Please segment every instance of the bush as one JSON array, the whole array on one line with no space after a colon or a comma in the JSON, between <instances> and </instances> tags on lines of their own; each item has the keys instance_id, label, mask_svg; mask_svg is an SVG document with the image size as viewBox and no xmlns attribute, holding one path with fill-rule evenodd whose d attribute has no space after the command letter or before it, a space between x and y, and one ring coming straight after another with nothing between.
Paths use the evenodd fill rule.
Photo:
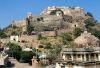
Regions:
<instances>
[{"instance_id":1,"label":"bush","mask_svg":"<svg viewBox=\"0 0 100 68\"><path fill-rule=\"evenodd\" d=\"M94 34L95 36L100 39L100 31L96 30L95 29Z\"/></svg>"},{"instance_id":2,"label":"bush","mask_svg":"<svg viewBox=\"0 0 100 68\"><path fill-rule=\"evenodd\" d=\"M67 33L63 33L61 36L63 40L68 41L72 41L72 37L71 34Z\"/></svg>"},{"instance_id":3,"label":"bush","mask_svg":"<svg viewBox=\"0 0 100 68\"><path fill-rule=\"evenodd\" d=\"M15 31L12 31L11 35L17 35L19 34Z\"/></svg>"},{"instance_id":4,"label":"bush","mask_svg":"<svg viewBox=\"0 0 100 68\"><path fill-rule=\"evenodd\" d=\"M25 63L30 63L31 61L31 60L35 54L31 51L21 51L20 56L20 62Z\"/></svg>"},{"instance_id":5,"label":"bush","mask_svg":"<svg viewBox=\"0 0 100 68\"><path fill-rule=\"evenodd\" d=\"M87 13L86 15L92 17L93 17L92 13L88 12Z\"/></svg>"},{"instance_id":6,"label":"bush","mask_svg":"<svg viewBox=\"0 0 100 68\"><path fill-rule=\"evenodd\" d=\"M14 43L8 43L7 46L9 47L9 51L8 52L9 56L11 56L17 59L18 61L20 58L20 54L21 50L22 50L20 46Z\"/></svg>"},{"instance_id":7,"label":"bush","mask_svg":"<svg viewBox=\"0 0 100 68\"><path fill-rule=\"evenodd\" d=\"M34 27L30 24L28 24L27 27L27 31L28 35L31 35L32 31L34 31Z\"/></svg>"},{"instance_id":8,"label":"bush","mask_svg":"<svg viewBox=\"0 0 100 68\"><path fill-rule=\"evenodd\" d=\"M43 48L44 46L43 45L39 45L39 48Z\"/></svg>"},{"instance_id":9,"label":"bush","mask_svg":"<svg viewBox=\"0 0 100 68\"><path fill-rule=\"evenodd\" d=\"M52 47L51 43L48 43L44 45L44 49L52 49Z\"/></svg>"},{"instance_id":10,"label":"bush","mask_svg":"<svg viewBox=\"0 0 100 68\"><path fill-rule=\"evenodd\" d=\"M0 38L6 38L7 36L1 28L0 31Z\"/></svg>"},{"instance_id":11,"label":"bush","mask_svg":"<svg viewBox=\"0 0 100 68\"><path fill-rule=\"evenodd\" d=\"M53 49L49 50L49 54L47 56L48 60L49 58L50 63L52 63L59 59L58 57L60 53L62 48L61 45L56 45L58 46L54 46Z\"/></svg>"},{"instance_id":12,"label":"bush","mask_svg":"<svg viewBox=\"0 0 100 68\"><path fill-rule=\"evenodd\" d=\"M96 25L96 21L93 19L87 19L85 22L85 26L87 29L92 26L95 26Z\"/></svg>"},{"instance_id":13,"label":"bush","mask_svg":"<svg viewBox=\"0 0 100 68\"><path fill-rule=\"evenodd\" d=\"M73 40L72 35L69 33L64 33L62 34L61 35L62 41L64 45L68 43L68 42Z\"/></svg>"},{"instance_id":14,"label":"bush","mask_svg":"<svg viewBox=\"0 0 100 68\"><path fill-rule=\"evenodd\" d=\"M90 28L92 27L88 28L88 32L89 32L95 36L100 39L100 30L98 30L94 28Z\"/></svg>"},{"instance_id":15,"label":"bush","mask_svg":"<svg viewBox=\"0 0 100 68\"><path fill-rule=\"evenodd\" d=\"M75 28L73 32L73 35L76 37L80 36L83 31L83 30L79 28Z\"/></svg>"}]
</instances>

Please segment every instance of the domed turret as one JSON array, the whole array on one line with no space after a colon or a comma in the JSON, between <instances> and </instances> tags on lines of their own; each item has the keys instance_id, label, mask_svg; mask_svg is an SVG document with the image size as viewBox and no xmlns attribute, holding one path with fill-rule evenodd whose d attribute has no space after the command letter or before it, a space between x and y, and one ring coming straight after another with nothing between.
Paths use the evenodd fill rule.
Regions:
<instances>
[{"instance_id":1,"label":"domed turret","mask_svg":"<svg viewBox=\"0 0 100 68\"><path fill-rule=\"evenodd\" d=\"M83 31L85 32L80 35L82 36L77 37L74 41L74 42L76 45L76 47L94 47L98 46L99 48L99 39L97 38L93 35L90 35L92 34L87 32L87 31Z\"/></svg>"}]
</instances>

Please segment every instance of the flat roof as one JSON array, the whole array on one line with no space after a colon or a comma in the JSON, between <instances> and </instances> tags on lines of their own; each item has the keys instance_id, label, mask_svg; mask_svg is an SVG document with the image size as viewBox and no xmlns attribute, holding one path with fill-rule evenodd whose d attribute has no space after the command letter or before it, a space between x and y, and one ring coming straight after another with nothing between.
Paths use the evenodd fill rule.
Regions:
<instances>
[{"instance_id":1,"label":"flat roof","mask_svg":"<svg viewBox=\"0 0 100 68\"><path fill-rule=\"evenodd\" d=\"M100 53L100 47L95 47L91 48L64 48L61 53L68 54L82 54L95 53Z\"/></svg>"}]
</instances>

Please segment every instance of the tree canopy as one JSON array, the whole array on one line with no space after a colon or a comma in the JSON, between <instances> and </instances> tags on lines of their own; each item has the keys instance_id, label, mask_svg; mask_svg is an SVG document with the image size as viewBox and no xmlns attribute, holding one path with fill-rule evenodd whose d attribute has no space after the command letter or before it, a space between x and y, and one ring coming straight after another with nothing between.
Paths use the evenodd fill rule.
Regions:
<instances>
[{"instance_id":1,"label":"tree canopy","mask_svg":"<svg viewBox=\"0 0 100 68\"><path fill-rule=\"evenodd\" d=\"M19 34L15 31L12 31L11 35L17 35Z\"/></svg>"},{"instance_id":2,"label":"tree canopy","mask_svg":"<svg viewBox=\"0 0 100 68\"><path fill-rule=\"evenodd\" d=\"M30 35L34 29L34 27L30 24L28 24L27 27L27 31L28 35Z\"/></svg>"},{"instance_id":3,"label":"tree canopy","mask_svg":"<svg viewBox=\"0 0 100 68\"><path fill-rule=\"evenodd\" d=\"M6 38L7 36L3 30L1 28L0 30L0 38Z\"/></svg>"},{"instance_id":4,"label":"tree canopy","mask_svg":"<svg viewBox=\"0 0 100 68\"><path fill-rule=\"evenodd\" d=\"M87 15L91 17L93 17L92 13L91 12L87 12L86 16Z\"/></svg>"},{"instance_id":5,"label":"tree canopy","mask_svg":"<svg viewBox=\"0 0 100 68\"><path fill-rule=\"evenodd\" d=\"M20 54L20 62L29 63L31 63L31 59L33 58L33 55L36 55L31 51L21 51Z\"/></svg>"},{"instance_id":6,"label":"tree canopy","mask_svg":"<svg viewBox=\"0 0 100 68\"><path fill-rule=\"evenodd\" d=\"M73 32L73 35L76 37L80 36L83 31L81 28L75 28Z\"/></svg>"},{"instance_id":7,"label":"tree canopy","mask_svg":"<svg viewBox=\"0 0 100 68\"><path fill-rule=\"evenodd\" d=\"M68 44L66 43L73 40L73 39L71 34L69 33L62 33L61 36L63 44Z\"/></svg>"},{"instance_id":8,"label":"tree canopy","mask_svg":"<svg viewBox=\"0 0 100 68\"><path fill-rule=\"evenodd\" d=\"M9 47L9 51L8 52L9 56L11 56L17 59L18 61L20 58L20 54L21 50L22 50L20 46L14 43L8 43L7 46Z\"/></svg>"},{"instance_id":9,"label":"tree canopy","mask_svg":"<svg viewBox=\"0 0 100 68\"><path fill-rule=\"evenodd\" d=\"M85 26L88 30L89 27L92 27L96 25L96 21L93 19L87 19L85 22Z\"/></svg>"}]
</instances>

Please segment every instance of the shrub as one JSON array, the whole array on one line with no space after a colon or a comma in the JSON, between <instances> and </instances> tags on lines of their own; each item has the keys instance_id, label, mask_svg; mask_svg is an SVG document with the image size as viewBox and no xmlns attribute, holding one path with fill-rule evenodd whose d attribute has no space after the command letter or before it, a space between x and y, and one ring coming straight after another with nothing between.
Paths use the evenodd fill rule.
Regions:
<instances>
[{"instance_id":1,"label":"shrub","mask_svg":"<svg viewBox=\"0 0 100 68\"><path fill-rule=\"evenodd\" d=\"M52 47L51 43L48 43L44 45L44 49L52 49Z\"/></svg>"},{"instance_id":2,"label":"shrub","mask_svg":"<svg viewBox=\"0 0 100 68\"><path fill-rule=\"evenodd\" d=\"M20 46L14 43L8 43L7 45L9 48L8 52L9 56L11 56L17 59L18 61L20 58L20 54L21 50L22 50Z\"/></svg>"},{"instance_id":3,"label":"shrub","mask_svg":"<svg viewBox=\"0 0 100 68\"><path fill-rule=\"evenodd\" d=\"M44 46L43 45L39 45L39 48L43 48Z\"/></svg>"},{"instance_id":4,"label":"shrub","mask_svg":"<svg viewBox=\"0 0 100 68\"><path fill-rule=\"evenodd\" d=\"M62 41L64 45L68 43L67 42L74 40L73 39L71 34L69 33L62 33L61 35Z\"/></svg>"},{"instance_id":5,"label":"shrub","mask_svg":"<svg viewBox=\"0 0 100 68\"><path fill-rule=\"evenodd\" d=\"M73 32L73 35L76 37L80 36L83 31L83 30L79 28L75 28Z\"/></svg>"},{"instance_id":6,"label":"shrub","mask_svg":"<svg viewBox=\"0 0 100 68\"><path fill-rule=\"evenodd\" d=\"M61 36L63 40L68 41L72 41L72 36L71 35L67 33L63 33Z\"/></svg>"},{"instance_id":7,"label":"shrub","mask_svg":"<svg viewBox=\"0 0 100 68\"><path fill-rule=\"evenodd\" d=\"M30 63L32 58L33 58L33 55L36 55L31 51L21 51L20 56L20 62L25 63Z\"/></svg>"},{"instance_id":8,"label":"shrub","mask_svg":"<svg viewBox=\"0 0 100 68\"><path fill-rule=\"evenodd\" d=\"M6 38L7 36L3 30L1 28L0 30L0 38Z\"/></svg>"}]
</instances>

